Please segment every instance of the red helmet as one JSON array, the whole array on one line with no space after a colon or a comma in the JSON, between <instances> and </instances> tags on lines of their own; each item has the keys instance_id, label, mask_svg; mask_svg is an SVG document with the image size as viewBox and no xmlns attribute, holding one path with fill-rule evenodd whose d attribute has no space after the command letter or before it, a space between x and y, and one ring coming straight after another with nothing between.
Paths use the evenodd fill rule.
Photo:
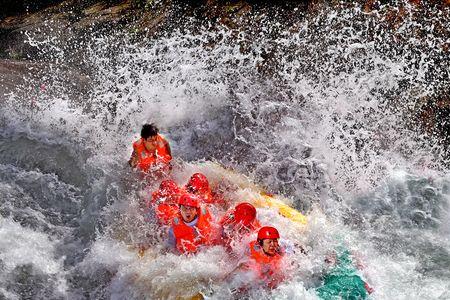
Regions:
<instances>
[{"instance_id":1,"label":"red helmet","mask_svg":"<svg viewBox=\"0 0 450 300\"><path fill-rule=\"evenodd\" d=\"M188 193L184 193L179 199L178 204L181 205L200 208L200 202L201 202L198 196Z\"/></svg>"},{"instance_id":2,"label":"red helmet","mask_svg":"<svg viewBox=\"0 0 450 300\"><path fill-rule=\"evenodd\" d=\"M244 202L239 204L235 207L234 214L235 220L236 222L240 222L244 225L249 225L256 217L256 210L254 206L249 203Z\"/></svg>"},{"instance_id":3,"label":"red helmet","mask_svg":"<svg viewBox=\"0 0 450 300\"><path fill-rule=\"evenodd\" d=\"M176 194L180 193L180 189L176 183L172 180L165 180L163 181L162 181L159 187L159 190L161 194L161 196L166 197Z\"/></svg>"},{"instance_id":4,"label":"red helmet","mask_svg":"<svg viewBox=\"0 0 450 300\"><path fill-rule=\"evenodd\" d=\"M265 226L260 229L258 233L258 237L256 237L260 240L267 239L276 239L280 238L280 236L278 231L276 228L268 226Z\"/></svg>"},{"instance_id":5,"label":"red helmet","mask_svg":"<svg viewBox=\"0 0 450 300\"><path fill-rule=\"evenodd\" d=\"M196 173L191 176L191 177L185 187L189 190L188 191L204 193L208 192L210 188L209 187L209 183L207 178L204 174L200 173Z\"/></svg>"}]
</instances>

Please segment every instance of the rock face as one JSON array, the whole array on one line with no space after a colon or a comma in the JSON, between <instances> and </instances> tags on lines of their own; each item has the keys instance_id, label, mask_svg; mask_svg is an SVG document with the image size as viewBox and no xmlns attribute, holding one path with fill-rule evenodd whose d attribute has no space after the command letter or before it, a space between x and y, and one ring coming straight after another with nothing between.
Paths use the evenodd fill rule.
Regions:
<instances>
[{"instance_id":1,"label":"rock face","mask_svg":"<svg viewBox=\"0 0 450 300\"><path fill-rule=\"evenodd\" d=\"M244 1L202 0L196 1L182 0L115 0L103 1L93 0L85 1L67 0L63 1L59 0L19 1L6 0L0 15L0 58L23 59L31 59L40 58L34 49L25 43L26 37L25 32L37 35L51 31L55 34L59 34L59 38L70 40L66 35L80 35L87 31L94 33L103 30L123 28L134 34L157 35L180 26L186 20L190 18L198 21L222 24L229 28L236 29L242 29L252 26L257 30L257 16L265 15L269 18L280 20L280 28L294 30L300 20L315 14L325 7L337 7L359 3L361 9L369 13L391 2L398 3L398 9L394 6L382 21L392 28L398 28L406 17L403 3L409 3L425 12L430 8L443 10L446 6L450 6L450 0L423 1L419 0L391 1L359 0L352 3L343 3L339 1L310 0L294 1L262 1L250 0Z\"/></svg>"},{"instance_id":2,"label":"rock face","mask_svg":"<svg viewBox=\"0 0 450 300\"><path fill-rule=\"evenodd\" d=\"M21 59L41 59L36 48L24 43L26 39L25 31L36 36L51 31L61 39L69 41L73 35L79 35L87 31L94 32L121 27L125 28L132 33L144 33L148 35L154 35L174 28L185 19L191 17L214 23L220 23L232 29L240 29L257 25L257 20L252 20L252 16L265 14L269 18L278 18L281 22L282 29L291 28L295 31L295 25L300 20L309 15L313 15L323 7L332 5L339 6L341 1L308 0L298 1L263 1L249 0L245 1L201 0L196 1L188 0L117 0L101 1L95 0L85 1L67 0L63 1L57 0L19 1L6 0L5 9L2 10L4 19L0 21L0 58ZM377 9L380 5L380 1L368 0L358 0L367 12ZM391 21L393 27L400 23L402 16L402 10L397 12L393 11ZM410 0L415 5L420 6L422 1ZM385 4L391 1L381 1ZM445 0L442 5L450 1ZM267 57L272 56L268 52ZM436 0L431 2L440 3Z\"/></svg>"},{"instance_id":3,"label":"rock face","mask_svg":"<svg viewBox=\"0 0 450 300\"><path fill-rule=\"evenodd\" d=\"M68 1L64 1L44 9L32 13L15 16L7 17L0 21L0 39L3 43L0 47L0 58L25 59L40 59L36 49L23 42L27 39L26 33L31 34L35 36L40 34L43 36L50 32L60 38L67 40L73 38L73 35L81 35L83 31L99 29L101 27L115 27L129 21L132 15L132 1L112 2L106 4L103 2L81 1Z\"/></svg>"},{"instance_id":4,"label":"rock face","mask_svg":"<svg viewBox=\"0 0 450 300\"><path fill-rule=\"evenodd\" d=\"M76 47L78 43L88 36L93 36L121 29L130 36L138 39L143 36L156 36L181 27L184 22L191 22L194 18L199 24L208 22L219 24L234 29L254 28L255 21L251 19L252 14L265 14L285 20L282 25L287 28L304 18L304 14L292 13L296 11L312 11L312 7L317 7L321 1L308 0L300 1L281 1L273 3L269 1L224 1L214 0L192 1L154 0L132 0L86 1L68 0L62 1L48 0L46 1L36 1L31 5L27 1L17 2L9 1L8 10L4 10L4 18L0 20L0 59L7 59L3 62L3 66L10 66L15 70L12 61L47 61L48 57L36 45L32 45L27 41L31 35L34 40L46 40L50 36L56 38L59 44L69 49ZM10 87L13 83L13 79L20 77L10 74L3 74ZM72 60L69 56L64 60ZM269 52L267 58L271 57ZM18 64L24 66L26 63Z\"/></svg>"},{"instance_id":5,"label":"rock face","mask_svg":"<svg viewBox=\"0 0 450 300\"><path fill-rule=\"evenodd\" d=\"M0 11L0 19L9 16L17 15L25 13L29 13L37 11L63 1L61 0L3 0L1 6L3 7Z\"/></svg>"},{"instance_id":6,"label":"rock face","mask_svg":"<svg viewBox=\"0 0 450 300\"><path fill-rule=\"evenodd\" d=\"M0 60L0 95L6 95L12 91L17 84L23 84L24 82L23 74L29 73L32 68L38 68L37 64L30 62L25 61L9 60Z\"/></svg>"},{"instance_id":7,"label":"rock face","mask_svg":"<svg viewBox=\"0 0 450 300\"><path fill-rule=\"evenodd\" d=\"M182 26L183 21L195 19L199 22L217 23L233 29L240 29L255 25L250 16L266 14L270 18L277 18L282 20L281 25L285 28L292 26L306 15L315 11L321 6L327 5L327 1L319 0L287 1L226 1L214 0L192 1L156 0L129 0L87 1L65 0L66 1L49 0L45 1L37 1L33 7L42 9L27 9L25 14L23 7L31 7L25 2L13 4L4 16L0 16L0 58L21 59L40 59L37 51L25 43L26 37L25 33L36 35L43 34L50 31L59 38L70 40L65 35L81 35L87 31L92 33L112 29L122 28L133 34L157 35Z\"/></svg>"},{"instance_id":8,"label":"rock face","mask_svg":"<svg viewBox=\"0 0 450 300\"><path fill-rule=\"evenodd\" d=\"M275 38L281 31L298 32L300 23L306 19L313 20L315 15L323 9L338 9L343 6L358 5L367 15L378 19L381 29L390 32L394 43L402 42L404 38L399 32L405 21L411 20L420 23L422 17L427 15L430 10L439 10L444 18L450 19L450 0L436 0L428 1L414 0L394 1L360 0L351 2L316 0L288 1L278 1L236 0L232 1L216 0L115 0L101 1L55 0L21 1L5 0L0 15L0 97L8 93L12 87L24 83L23 74L30 75L52 62L38 47L27 42L28 36L32 36L36 39L46 39L50 34L68 49L72 49L87 36L94 36L120 29L128 36L138 41L142 38L162 35L176 29L182 29L185 23L211 24L224 26L236 32L243 31L258 34L260 19L280 20L277 29L270 28ZM448 76L441 78L442 84L436 97L425 99L413 114L429 134L443 136L446 144L450 144L449 131L446 121L448 114L449 80ZM270 76L275 73L279 59L275 45L272 49L265 49L261 55L262 60L256 67L260 74ZM448 57L450 46L448 40L450 29L447 24L437 22L433 27L433 34L443 41L439 46ZM80 83L82 93L89 87L88 80L83 69L79 64L75 53L72 57L63 57L73 62L73 71ZM415 33L418 43L427 32L419 29ZM435 65L442 69L449 65L449 60L445 60ZM242 42L239 47L243 53L252 50Z\"/></svg>"}]
</instances>

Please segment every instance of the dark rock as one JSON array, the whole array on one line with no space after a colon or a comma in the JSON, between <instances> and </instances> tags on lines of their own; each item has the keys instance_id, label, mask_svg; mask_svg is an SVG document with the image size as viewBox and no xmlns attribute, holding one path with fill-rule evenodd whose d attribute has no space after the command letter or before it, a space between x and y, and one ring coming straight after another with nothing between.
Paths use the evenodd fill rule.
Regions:
<instances>
[{"instance_id":1,"label":"dark rock","mask_svg":"<svg viewBox=\"0 0 450 300\"><path fill-rule=\"evenodd\" d=\"M450 115L450 89L448 90L443 90L441 94L434 97L428 97L422 98L421 106L415 111L415 113L420 122L420 126L431 136L439 137L438 141L441 145L445 146L450 144L450 122L448 122ZM450 155L450 150L448 147L444 147L446 151L446 155Z\"/></svg>"},{"instance_id":2,"label":"dark rock","mask_svg":"<svg viewBox=\"0 0 450 300\"><path fill-rule=\"evenodd\" d=\"M110 32L123 32L123 36L137 42L160 35L168 34L172 30L200 31L205 26L213 30L221 25L233 30L232 39L238 40L242 53L252 53L251 43L263 32L265 37L273 38L273 43L267 42L266 46L259 54L261 59L256 68L257 76L277 78L283 59L289 59L289 49L281 49L275 41L285 32L298 32L304 19L315 20L315 16L323 10L332 10L358 5L368 13L362 16L375 25L367 34L367 42L377 38L390 39L378 45L376 50L389 56L391 51L393 56L402 54L406 47L393 47L388 45L405 44L414 48L413 57L408 57L408 61L417 61L427 47L421 44L426 44L426 36L431 34L443 41L438 47L448 54L450 47L448 42L449 28L444 22L438 21L429 26L424 22L426 15L430 19L430 11L442 11L442 21L450 12L445 6L450 5L450 1L412 1L414 9L407 9L402 1L386 0L382 1L362 0L354 2L315 0L291 1L275 1L237 0L233 1L213 0L192 1L184 0L132 0L84 1L68 0L64 1L50 0L33 1L33 8L29 7L26 14L16 14L24 11L20 8L32 1L20 1L14 4L8 0L6 9L3 14L15 15L0 20L0 58L9 59L0 63L0 95L7 93L15 83L23 82L22 75L32 76L35 71L29 71L24 64L14 64L10 60L31 60L52 62L52 53L48 53L26 42L27 36L31 36L36 40L43 40L51 35L57 38L59 45L65 49L66 66L73 68L83 83L87 82L83 79L89 72L89 66L85 65L82 50L76 49L83 41ZM430 100L424 100L425 105L414 108L410 113L420 120L426 132L432 135L444 135L445 143L450 143L448 123L445 118L449 113L447 106L439 105L448 93L448 71L448 60L443 56L433 63L436 67L428 71L427 80L436 86L437 96ZM403 107L402 98L388 92L383 96L392 103L391 107ZM399 35L398 31L406 22L414 22L420 25L411 32ZM336 71L351 71L352 64L342 59ZM205 42L205 47L212 48L222 38ZM402 89L407 90L415 83L405 82L400 84ZM317 55L308 49L302 49L305 56ZM269 26L264 30L260 24L273 24L278 20L277 26ZM418 41L412 46L407 42L412 36ZM358 148L364 148L364 141L358 141ZM269 114L270 119L276 120L277 114ZM307 73L308 69L299 69L298 72ZM75 91L79 98L83 91ZM318 42L318 53L323 45ZM242 32L246 38L238 38ZM433 28L431 33L425 28ZM80 89L85 90L87 83Z\"/></svg>"},{"instance_id":3,"label":"dark rock","mask_svg":"<svg viewBox=\"0 0 450 300\"><path fill-rule=\"evenodd\" d=\"M14 88L25 83L23 74L28 74L37 73L40 68L41 70L42 65L38 63L24 61L10 60L0 60L0 97L6 96L9 93L14 90Z\"/></svg>"},{"instance_id":4,"label":"dark rock","mask_svg":"<svg viewBox=\"0 0 450 300\"><path fill-rule=\"evenodd\" d=\"M4 59L0 59L0 98L6 97L13 92L15 96L30 102L22 103L24 105L37 105L39 101L40 97L47 97L59 91L48 88L54 83L47 80L40 79L42 74L48 72L50 65L46 63L31 61ZM65 74L64 78L59 78L60 82L66 85L70 83L74 87L69 91L69 96L76 101L82 101L86 94L90 89L91 82L87 76L81 72L74 69L63 69L61 74ZM39 82L39 85L30 85L30 81L34 83Z\"/></svg>"},{"instance_id":5,"label":"dark rock","mask_svg":"<svg viewBox=\"0 0 450 300\"><path fill-rule=\"evenodd\" d=\"M0 19L1 19L7 16L18 15L18 14L34 12L63 1L64 0L4 0L1 2Z\"/></svg>"}]
</instances>

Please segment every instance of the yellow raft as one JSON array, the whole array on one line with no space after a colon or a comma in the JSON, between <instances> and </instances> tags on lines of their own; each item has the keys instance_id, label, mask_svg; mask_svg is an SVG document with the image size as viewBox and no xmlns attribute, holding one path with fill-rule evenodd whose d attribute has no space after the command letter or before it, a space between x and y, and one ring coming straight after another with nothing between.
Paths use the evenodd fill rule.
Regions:
<instances>
[{"instance_id":1,"label":"yellow raft","mask_svg":"<svg viewBox=\"0 0 450 300\"><path fill-rule=\"evenodd\" d=\"M250 191L245 199L245 201L252 203L255 207L277 209L279 214L299 225L303 226L307 224L307 218L302 213L288 205L289 200L281 198L281 197L268 194L259 186L255 184L247 177L233 170L226 168L215 162L203 162L194 164L186 163L184 166L184 172L186 169L193 168L192 173L200 171L204 173L210 180L210 183L212 187L219 185L224 182L228 182L234 185L239 189L244 189Z\"/></svg>"},{"instance_id":2,"label":"yellow raft","mask_svg":"<svg viewBox=\"0 0 450 300\"><path fill-rule=\"evenodd\" d=\"M267 194L262 193L259 197L254 200L252 204L257 207L266 208L277 209L279 214L286 218L287 218L296 223L302 225L307 225L307 218L301 213L295 209L291 207L279 199Z\"/></svg>"}]
</instances>

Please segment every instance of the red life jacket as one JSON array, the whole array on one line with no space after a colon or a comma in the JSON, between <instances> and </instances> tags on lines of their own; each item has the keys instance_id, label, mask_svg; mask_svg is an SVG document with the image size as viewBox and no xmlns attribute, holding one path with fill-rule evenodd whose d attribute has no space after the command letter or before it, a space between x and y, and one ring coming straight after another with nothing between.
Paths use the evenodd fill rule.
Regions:
<instances>
[{"instance_id":1,"label":"red life jacket","mask_svg":"<svg viewBox=\"0 0 450 300\"><path fill-rule=\"evenodd\" d=\"M176 241L176 246L178 250L182 253L195 253L200 245L211 245L212 243L213 235L212 220L211 216L206 208L200 208L198 215L198 221L196 225L192 227L186 225L182 218L180 214L174 218L173 223L173 231Z\"/></svg>"},{"instance_id":2,"label":"red life jacket","mask_svg":"<svg viewBox=\"0 0 450 300\"><path fill-rule=\"evenodd\" d=\"M158 134L155 143L155 151L151 152L147 150L144 144L143 137L137 141L133 143L133 148L137 155L138 159L137 167L144 172L148 172L150 168L159 164L163 166L167 165L171 161L172 157L169 153L167 146L168 142L164 138L163 136Z\"/></svg>"},{"instance_id":3,"label":"red life jacket","mask_svg":"<svg viewBox=\"0 0 450 300\"><path fill-rule=\"evenodd\" d=\"M265 254L262 248L257 241L252 241L249 245L249 255L253 260L254 264L250 266L255 272L259 277L262 280L266 283L269 288L274 288L283 280L282 269L281 265L283 257L280 252L274 255L275 256L270 256Z\"/></svg>"}]
</instances>

